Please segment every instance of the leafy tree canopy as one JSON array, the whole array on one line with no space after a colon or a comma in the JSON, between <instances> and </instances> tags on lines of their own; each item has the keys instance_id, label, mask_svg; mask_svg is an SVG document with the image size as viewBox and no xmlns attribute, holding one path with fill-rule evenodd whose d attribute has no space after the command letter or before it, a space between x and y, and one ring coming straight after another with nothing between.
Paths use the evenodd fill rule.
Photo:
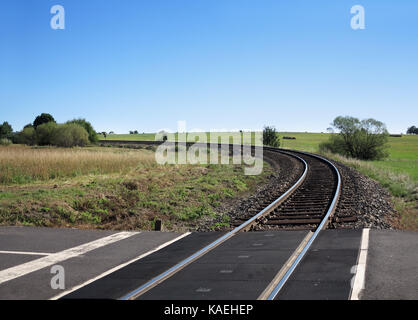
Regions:
<instances>
[{"instance_id":1,"label":"leafy tree canopy","mask_svg":"<svg viewBox=\"0 0 418 320\"><path fill-rule=\"evenodd\" d=\"M35 120L34 121L33 125L35 129L40 125L45 124L43 123L54 122L54 123L56 122L52 115L51 115L47 113L42 113L41 115L37 116Z\"/></svg>"}]
</instances>

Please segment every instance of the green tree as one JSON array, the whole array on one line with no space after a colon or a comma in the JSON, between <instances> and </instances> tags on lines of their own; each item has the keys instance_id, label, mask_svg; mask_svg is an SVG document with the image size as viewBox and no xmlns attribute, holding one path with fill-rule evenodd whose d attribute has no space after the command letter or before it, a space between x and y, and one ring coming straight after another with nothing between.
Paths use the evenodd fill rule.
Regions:
<instances>
[{"instance_id":1,"label":"green tree","mask_svg":"<svg viewBox=\"0 0 418 320\"><path fill-rule=\"evenodd\" d=\"M93 143L97 143L99 139L97 133L94 129L90 122L86 121L86 119L80 119L74 119L70 121L67 122L67 124L77 124L81 126L87 131L88 135L89 142L95 144Z\"/></svg>"},{"instance_id":2,"label":"green tree","mask_svg":"<svg viewBox=\"0 0 418 320\"><path fill-rule=\"evenodd\" d=\"M12 126L6 121L1 124L0 127L0 139L4 138L5 139L9 139L11 136L13 132Z\"/></svg>"},{"instance_id":3,"label":"green tree","mask_svg":"<svg viewBox=\"0 0 418 320\"><path fill-rule=\"evenodd\" d=\"M278 134L275 128L270 126L265 126L263 130L263 145L268 146L274 147L278 147L280 146L280 142Z\"/></svg>"},{"instance_id":4,"label":"green tree","mask_svg":"<svg viewBox=\"0 0 418 320\"><path fill-rule=\"evenodd\" d=\"M408 128L407 133L408 134L418 134L418 128L416 126L412 126Z\"/></svg>"},{"instance_id":5,"label":"green tree","mask_svg":"<svg viewBox=\"0 0 418 320\"><path fill-rule=\"evenodd\" d=\"M38 126L44 124L44 123L53 122L55 123L56 122L52 115L46 113L42 113L42 114L36 117L33 124L33 125L36 130Z\"/></svg>"},{"instance_id":6,"label":"green tree","mask_svg":"<svg viewBox=\"0 0 418 320\"><path fill-rule=\"evenodd\" d=\"M329 141L320 144L320 151L327 150L347 156L364 160L373 160L382 159L388 156L387 148L388 134L386 127L382 122L371 118L360 121L359 119L347 116L345 117L340 116L335 118L332 125L339 133L337 134L332 134Z\"/></svg>"}]
</instances>

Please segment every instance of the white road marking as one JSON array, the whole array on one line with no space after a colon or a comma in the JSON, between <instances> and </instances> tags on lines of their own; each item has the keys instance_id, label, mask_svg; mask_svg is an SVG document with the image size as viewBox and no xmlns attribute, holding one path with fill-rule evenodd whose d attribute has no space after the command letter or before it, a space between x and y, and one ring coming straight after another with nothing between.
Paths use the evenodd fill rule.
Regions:
<instances>
[{"instance_id":1,"label":"white road marking","mask_svg":"<svg viewBox=\"0 0 418 320\"><path fill-rule=\"evenodd\" d=\"M203 293L207 293L211 291L213 289L209 288L197 288L199 289L195 290L196 292Z\"/></svg>"},{"instance_id":2,"label":"white road marking","mask_svg":"<svg viewBox=\"0 0 418 320\"><path fill-rule=\"evenodd\" d=\"M25 255L42 255L47 256L53 254L51 253L33 252L15 251L0 251L0 254L8 254Z\"/></svg>"},{"instance_id":3,"label":"white road marking","mask_svg":"<svg viewBox=\"0 0 418 320\"><path fill-rule=\"evenodd\" d=\"M191 232L188 232L176 238L164 243L157 247L125 263L119 265L87 281L86 281L79 285L73 287L51 298L50 300L56 300L91 283L112 273L126 266L147 256L183 238L191 234Z\"/></svg>"},{"instance_id":4,"label":"white road marking","mask_svg":"<svg viewBox=\"0 0 418 320\"><path fill-rule=\"evenodd\" d=\"M368 229L363 229L361 244L359 257L358 262L356 268L356 272L351 293L350 300L359 300L359 296L361 292L364 288L365 282L365 277L367 257L369 241L369 233L370 229L366 228Z\"/></svg>"},{"instance_id":5,"label":"white road marking","mask_svg":"<svg viewBox=\"0 0 418 320\"><path fill-rule=\"evenodd\" d=\"M220 270L220 273L224 274L228 274L233 273L233 270Z\"/></svg>"},{"instance_id":6,"label":"white road marking","mask_svg":"<svg viewBox=\"0 0 418 320\"><path fill-rule=\"evenodd\" d=\"M84 254L88 252L107 245L127 238L139 233L137 232L120 232L88 243L59 252L16 266L0 271L0 284L39 270L58 263Z\"/></svg>"}]
</instances>

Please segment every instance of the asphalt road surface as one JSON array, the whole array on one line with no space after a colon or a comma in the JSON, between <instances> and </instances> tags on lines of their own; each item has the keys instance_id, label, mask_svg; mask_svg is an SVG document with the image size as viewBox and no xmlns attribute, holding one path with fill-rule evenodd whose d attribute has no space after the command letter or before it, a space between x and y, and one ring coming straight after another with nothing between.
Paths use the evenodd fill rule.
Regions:
<instances>
[{"instance_id":1,"label":"asphalt road surface","mask_svg":"<svg viewBox=\"0 0 418 320\"><path fill-rule=\"evenodd\" d=\"M97 231L87 230L22 227L0 227L0 299L47 299L98 298L117 299L135 289L218 238L223 233L185 233ZM139 297L144 299L256 299L268 285L304 237L307 231L275 231L271 232L241 233L233 237ZM320 234L276 299L349 299L359 257L361 245L364 241L361 230L326 230ZM418 262L418 233L410 232L371 230L368 242L364 290L360 291L359 299L418 299L418 279L416 269ZM65 288L52 289L51 282L56 274L50 271L56 265L62 266L65 273Z\"/></svg>"}]
</instances>

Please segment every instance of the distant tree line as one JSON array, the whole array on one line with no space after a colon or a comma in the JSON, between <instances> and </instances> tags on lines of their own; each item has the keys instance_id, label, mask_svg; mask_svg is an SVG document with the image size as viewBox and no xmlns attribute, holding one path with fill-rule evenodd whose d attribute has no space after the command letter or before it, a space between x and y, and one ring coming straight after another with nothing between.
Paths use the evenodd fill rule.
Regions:
<instances>
[{"instance_id":1,"label":"distant tree line","mask_svg":"<svg viewBox=\"0 0 418 320\"><path fill-rule=\"evenodd\" d=\"M416 126L412 126L407 129L407 134L418 134L418 128Z\"/></svg>"},{"instance_id":2,"label":"distant tree line","mask_svg":"<svg viewBox=\"0 0 418 320\"><path fill-rule=\"evenodd\" d=\"M9 124L5 122L0 127L0 134L1 144L7 144L4 139L14 143L43 146L50 145L63 147L84 146L98 142L98 136L91 123L83 119L74 119L58 125L52 115L43 112L41 115L37 116L33 122L24 126L23 130L19 132L14 132Z\"/></svg>"}]
</instances>

